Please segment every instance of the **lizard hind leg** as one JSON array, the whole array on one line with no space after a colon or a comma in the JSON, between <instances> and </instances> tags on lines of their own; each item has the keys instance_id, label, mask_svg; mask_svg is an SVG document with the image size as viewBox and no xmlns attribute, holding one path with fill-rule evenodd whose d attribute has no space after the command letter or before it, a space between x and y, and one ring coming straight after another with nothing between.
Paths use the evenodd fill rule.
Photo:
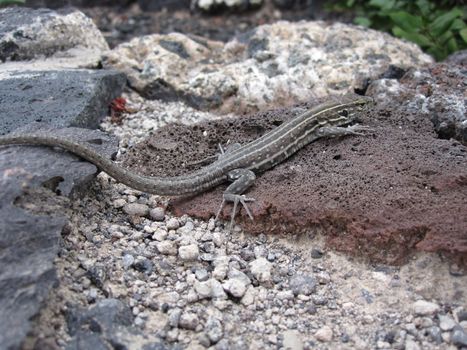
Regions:
<instances>
[{"instance_id":1,"label":"lizard hind leg","mask_svg":"<svg viewBox=\"0 0 467 350\"><path fill-rule=\"evenodd\" d=\"M223 199L220 207L216 215L215 221L217 221L221 212L227 202L233 202L233 209L231 215L230 225L230 229L232 229L234 224L234 220L237 212L237 207L239 203L242 205L250 219L253 220L252 213L248 207L247 202L251 202L255 200L254 198L249 198L242 194L245 191L253 184L256 178L255 174L251 170L245 169L234 169L228 173L228 179L234 182L226 188L223 194Z\"/></svg>"}]
</instances>

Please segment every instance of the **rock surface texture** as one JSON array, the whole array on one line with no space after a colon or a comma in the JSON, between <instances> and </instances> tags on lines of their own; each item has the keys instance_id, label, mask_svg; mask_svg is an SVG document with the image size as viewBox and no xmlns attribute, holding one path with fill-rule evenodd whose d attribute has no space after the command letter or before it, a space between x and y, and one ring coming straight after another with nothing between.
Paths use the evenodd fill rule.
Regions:
<instances>
[{"instance_id":1,"label":"rock surface texture","mask_svg":"<svg viewBox=\"0 0 467 350\"><path fill-rule=\"evenodd\" d=\"M381 32L340 24L327 24L323 22L278 22L271 25L264 25L249 33L225 43L175 33L167 35L152 35L141 37L120 45L107 55L104 66L125 72L132 87L148 98L182 100L195 107L205 109L217 108L224 112L229 111L237 112L262 110L307 101L312 97L319 97L366 88L367 81L377 78L385 73L391 65L402 68L417 66L432 62L431 58L420 51L415 45L403 42Z\"/></svg>"},{"instance_id":2,"label":"rock surface texture","mask_svg":"<svg viewBox=\"0 0 467 350\"><path fill-rule=\"evenodd\" d=\"M0 10L0 61L21 61L33 59L40 55L50 56L58 52L66 51L77 47L98 50L107 50L108 46L103 37L90 18L86 17L82 12L70 9L57 12L47 9L40 9L36 10L20 7L8 7Z\"/></svg>"},{"instance_id":3,"label":"rock surface texture","mask_svg":"<svg viewBox=\"0 0 467 350\"><path fill-rule=\"evenodd\" d=\"M71 126L87 128L96 128L103 117L107 115L110 101L119 96L126 82L125 76L121 73L115 71L69 70L55 70L51 69L39 71L2 71L0 65L0 93L3 97L0 101L0 135L9 133L19 126L35 122L44 122L59 127L66 127Z\"/></svg>"}]
</instances>

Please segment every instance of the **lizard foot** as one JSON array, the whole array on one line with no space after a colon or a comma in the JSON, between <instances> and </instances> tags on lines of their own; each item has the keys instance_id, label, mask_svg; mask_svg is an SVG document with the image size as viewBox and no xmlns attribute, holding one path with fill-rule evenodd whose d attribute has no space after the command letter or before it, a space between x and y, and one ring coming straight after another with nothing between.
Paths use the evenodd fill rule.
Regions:
<instances>
[{"instance_id":1,"label":"lizard foot","mask_svg":"<svg viewBox=\"0 0 467 350\"><path fill-rule=\"evenodd\" d=\"M250 210L247 205L247 202L251 202L256 200L254 198L250 198L243 195L224 193L222 202L218 211L215 218L215 221L218 221L219 216L222 211L224 207L226 202L233 202L233 209L231 214L231 218L229 228L229 230L233 229L234 221L236 215L238 203L240 203L244 208L247 214L251 220L254 220Z\"/></svg>"}]
</instances>

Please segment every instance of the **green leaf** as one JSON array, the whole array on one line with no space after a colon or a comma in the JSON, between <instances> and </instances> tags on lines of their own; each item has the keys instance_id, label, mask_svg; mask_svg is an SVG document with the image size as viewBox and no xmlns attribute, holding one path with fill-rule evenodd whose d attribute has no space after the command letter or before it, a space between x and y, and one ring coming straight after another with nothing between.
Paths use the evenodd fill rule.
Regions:
<instances>
[{"instance_id":1,"label":"green leaf","mask_svg":"<svg viewBox=\"0 0 467 350\"><path fill-rule=\"evenodd\" d=\"M389 10L393 8L394 8L396 1L394 0L370 0L368 4L370 6L376 7L381 9L382 10Z\"/></svg>"},{"instance_id":2,"label":"green leaf","mask_svg":"<svg viewBox=\"0 0 467 350\"><path fill-rule=\"evenodd\" d=\"M452 30L457 31L462 29L467 28L467 26L465 22L462 19L456 18L451 25L449 29Z\"/></svg>"},{"instance_id":3,"label":"green leaf","mask_svg":"<svg viewBox=\"0 0 467 350\"><path fill-rule=\"evenodd\" d=\"M417 0L416 3L417 6L421 13L424 17L428 17L431 11L432 5L429 1L425 0Z\"/></svg>"},{"instance_id":4,"label":"green leaf","mask_svg":"<svg viewBox=\"0 0 467 350\"><path fill-rule=\"evenodd\" d=\"M347 0L346 5L346 6L350 8L354 6L355 2L355 0Z\"/></svg>"},{"instance_id":5,"label":"green leaf","mask_svg":"<svg viewBox=\"0 0 467 350\"><path fill-rule=\"evenodd\" d=\"M0 7L4 6L13 5L15 4L20 5L25 3L25 0L0 0Z\"/></svg>"},{"instance_id":6,"label":"green leaf","mask_svg":"<svg viewBox=\"0 0 467 350\"><path fill-rule=\"evenodd\" d=\"M467 43L467 28L465 28L461 30L460 29L459 33L464 42Z\"/></svg>"},{"instance_id":7,"label":"green leaf","mask_svg":"<svg viewBox=\"0 0 467 350\"><path fill-rule=\"evenodd\" d=\"M398 37L411 41L422 47L428 47L432 45L433 44L431 40L427 37L424 35L418 33L405 31L401 28L396 26L392 29L393 34Z\"/></svg>"},{"instance_id":8,"label":"green leaf","mask_svg":"<svg viewBox=\"0 0 467 350\"><path fill-rule=\"evenodd\" d=\"M458 51L458 49L459 49L456 41L454 37L453 37L449 39L447 43L448 52L451 53Z\"/></svg>"},{"instance_id":9,"label":"green leaf","mask_svg":"<svg viewBox=\"0 0 467 350\"><path fill-rule=\"evenodd\" d=\"M430 31L434 36L438 36L442 34L447 30L449 29L455 19L462 16L463 15L462 11L457 8L455 8L448 12L447 12L440 16L435 19L430 25Z\"/></svg>"},{"instance_id":10,"label":"green leaf","mask_svg":"<svg viewBox=\"0 0 467 350\"><path fill-rule=\"evenodd\" d=\"M421 17L412 15L404 11L396 11L398 12L393 12L388 15L394 23L405 31L410 32L415 32L419 30L419 29L423 27L423 21Z\"/></svg>"},{"instance_id":11,"label":"green leaf","mask_svg":"<svg viewBox=\"0 0 467 350\"><path fill-rule=\"evenodd\" d=\"M372 23L370 19L366 17L359 17L361 16L354 18L354 23L358 25L366 27L370 27Z\"/></svg>"},{"instance_id":12,"label":"green leaf","mask_svg":"<svg viewBox=\"0 0 467 350\"><path fill-rule=\"evenodd\" d=\"M449 31L444 32L442 35L437 38L436 39L437 42L442 45L446 45L449 40L454 37L453 33L452 32L448 30Z\"/></svg>"}]
</instances>

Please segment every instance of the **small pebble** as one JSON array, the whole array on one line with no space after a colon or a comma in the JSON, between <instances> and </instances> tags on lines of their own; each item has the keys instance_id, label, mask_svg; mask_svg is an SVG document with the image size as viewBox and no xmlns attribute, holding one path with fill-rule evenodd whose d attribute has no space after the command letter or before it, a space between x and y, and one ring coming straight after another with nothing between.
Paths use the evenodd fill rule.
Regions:
<instances>
[{"instance_id":1,"label":"small pebble","mask_svg":"<svg viewBox=\"0 0 467 350\"><path fill-rule=\"evenodd\" d=\"M226 292L236 298L240 298L243 297L246 291L247 287L243 280L234 278L235 279L231 279L227 280L223 283L223 287Z\"/></svg>"},{"instance_id":2,"label":"small pebble","mask_svg":"<svg viewBox=\"0 0 467 350\"><path fill-rule=\"evenodd\" d=\"M123 209L124 212L129 215L134 216L144 217L148 215L149 211L149 207L148 206L144 204L134 203L129 203L124 206Z\"/></svg>"},{"instance_id":3,"label":"small pebble","mask_svg":"<svg viewBox=\"0 0 467 350\"><path fill-rule=\"evenodd\" d=\"M261 257L249 263L251 274L260 282L270 282L271 280L271 273L273 265L266 259L262 257Z\"/></svg>"},{"instance_id":4,"label":"small pebble","mask_svg":"<svg viewBox=\"0 0 467 350\"><path fill-rule=\"evenodd\" d=\"M164 255L177 255L177 247L175 242L173 241L164 241L156 243L156 246L159 252Z\"/></svg>"},{"instance_id":5,"label":"small pebble","mask_svg":"<svg viewBox=\"0 0 467 350\"><path fill-rule=\"evenodd\" d=\"M179 247L178 252L180 259L184 261L193 261L198 259L199 255L199 249L197 244L192 244L188 245Z\"/></svg>"},{"instance_id":6,"label":"small pebble","mask_svg":"<svg viewBox=\"0 0 467 350\"><path fill-rule=\"evenodd\" d=\"M413 309L415 314L423 316L427 315L431 315L434 314L439 311L440 308L437 304L423 300L419 300L415 302L414 302L412 306Z\"/></svg>"},{"instance_id":7,"label":"small pebble","mask_svg":"<svg viewBox=\"0 0 467 350\"><path fill-rule=\"evenodd\" d=\"M440 329L443 331L447 331L451 330L456 326L456 322L450 317L445 315L439 315L438 317L440 322L439 325Z\"/></svg>"},{"instance_id":8,"label":"small pebble","mask_svg":"<svg viewBox=\"0 0 467 350\"><path fill-rule=\"evenodd\" d=\"M126 200L124 199L120 198L115 200L114 199L113 203L112 203L115 208L121 208L127 204Z\"/></svg>"},{"instance_id":9,"label":"small pebble","mask_svg":"<svg viewBox=\"0 0 467 350\"><path fill-rule=\"evenodd\" d=\"M185 312L180 316L179 323L179 327L184 329L191 330L195 330L198 324L199 324L199 320L198 316L194 313L189 312Z\"/></svg>"},{"instance_id":10,"label":"small pebble","mask_svg":"<svg viewBox=\"0 0 467 350\"><path fill-rule=\"evenodd\" d=\"M122 259L122 264L125 269L127 269L132 266L135 260L134 256L130 254L125 254Z\"/></svg>"},{"instance_id":11,"label":"small pebble","mask_svg":"<svg viewBox=\"0 0 467 350\"><path fill-rule=\"evenodd\" d=\"M324 326L318 330L314 335L316 339L322 342L327 342L331 341L333 336L333 332L331 328L328 326Z\"/></svg>"},{"instance_id":12,"label":"small pebble","mask_svg":"<svg viewBox=\"0 0 467 350\"><path fill-rule=\"evenodd\" d=\"M171 218L167 221L166 226L168 230L175 230L179 228L180 227L180 223L178 219L176 218Z\"/></svg>"},{"instance_id":13,"label":"small pebble","mask_svg":"<svg viewBox=\"0 0 467 350\"><path fill-rule=\"evenodd\" d=\"M165 212L164 208L160 207L157 207L150 210L149 213L150 218L155 221L163 221L165 218Z\"/></svg>"}]
</instances>

